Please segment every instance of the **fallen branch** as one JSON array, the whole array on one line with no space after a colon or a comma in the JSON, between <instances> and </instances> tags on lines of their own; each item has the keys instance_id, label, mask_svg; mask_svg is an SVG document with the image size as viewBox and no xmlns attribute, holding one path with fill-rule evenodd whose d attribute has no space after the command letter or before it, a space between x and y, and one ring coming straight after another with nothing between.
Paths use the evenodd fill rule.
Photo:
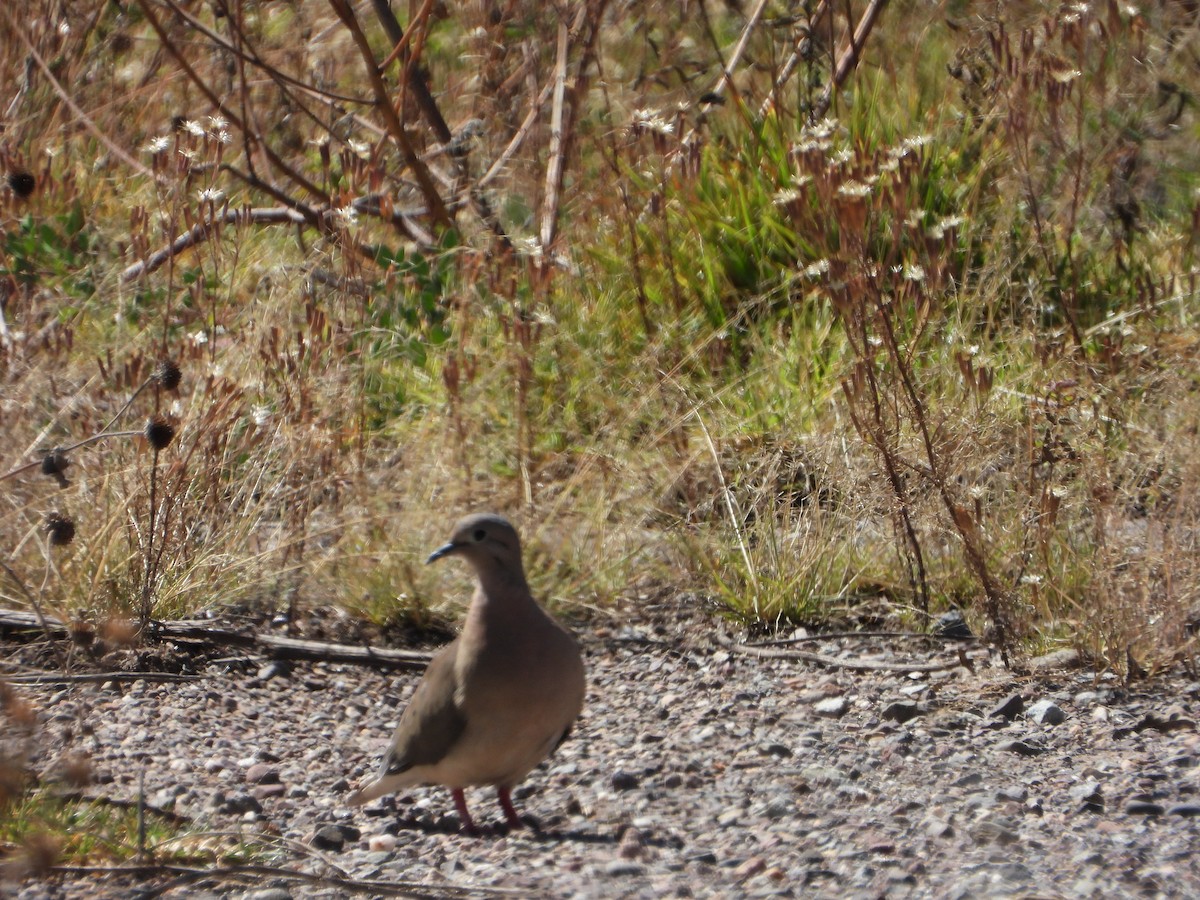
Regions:
<instances>
[{"instance_id":1,"label":"fallen branch","mask_svg":"<svg viewBox=\"0 0 1200 900\"><path fill-rule=\"evenodd\" d=\"M359 880L343 877L323 875L268 865L231 865L206 868L164 864L135 864L107 866L68 865L52 866L51 872L70 875L133 875L141 877L174 876L176 882L166 888L201 880L212 880L259 883L265 878L275 878L334 888L350 893L383 895L428 900L449 900L453 898L477 898L527 896L529 892L502 888L462 887L450 885L436 886L414 882L392 882L377 880ZM148 896L156 896L158 892L151 891Z\"/></svg>"},{"instance_id":2,"label":"fallen branch","mask_svg":"<svg viewBox=\"0 0 1200 900\"><path fill-rule=\"evenodd\" d=\"M804 651L793 651L779 650L742 644L733 640L718 628L715 632L715 640L723 648L746 655L764 658L785 659L808 662L827 667L846 669L852 671L874 671L907 673L914 672L925 673L951 670L963 666L961 659L957 659L952 662L923 664L886 663L867 660L847 660L821 654Z\"/></svg>"},{"instance_id":3,"label":"fallen branch","mask_svg":"<svg viewBox=\"0 0 1200 900\"><path fill-rule=\"evenodd\" d=\"M334 662L389 668L424 669L432 655L424 652L331 643L291 638L275 635L236 631L218 627L199 620L150 622L145 634L149 639L161 642L170 641L199 642L211 645L255 648L276 659ZM16 610L0 610L0 637L43 631L42 625L34 614ZM61 620L46 616L45 633L49 636L66 636L70 631Z\"/></svg>"}]
</instances>

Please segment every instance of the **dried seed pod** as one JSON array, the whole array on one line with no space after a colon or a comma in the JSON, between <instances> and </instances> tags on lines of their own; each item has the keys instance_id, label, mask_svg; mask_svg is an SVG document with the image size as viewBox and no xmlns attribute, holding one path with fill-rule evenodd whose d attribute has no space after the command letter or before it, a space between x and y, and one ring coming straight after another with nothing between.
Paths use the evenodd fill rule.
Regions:
<instances>
[{"instance_id":1,"label":"dried seed pod","mask_svg":"<svg viewBox=\"0 0 1200 900\"><path fill-rule=\"evenodd\" d=\"M43 527L48 534L52 546L65 546L70 544L75 537L76 527L73 518L60 512L56 511L48 515Z\"/></svg>"},{"instance_id":2,"label":"dried seed pod","mask_svg":"<svg viewBox=\"0 0 1200 900\"><path fill-rule=\"evenodd\" d=\"M181 369L175 361L169 358L164 358L158 362L153 376L164 389L173 391L181 384L182 374Z\"/></svg>"},{"instance_id":3,"label":"dried seed pod","mask_svg":"<svg viewBox=\"0 0 1200 900\"><path fill-rule=\"evenodd\" d=\"M66 488L70 482L65 476L66 468L70 465L70 461L66 453L57 447L44 454L41 464L41 473L53 477L58 481L60 487Z\"/></svg>"},{"instance_id":4,"label":"dried seed pod","mask_svg":"<svg viewBox=\"0 0 1200 900\"><path fill-rule=\"evenodd\" d=\"M86 787L93 781L93 767L89 756L84 753L72 753L65 756L59 761L57 774L60 780L71 787L78 788Z\"/></svg>"},{"instance_id":5,"label":"dried seed pod","mask_svg":"<svg viewBox=\"0 0 1200 900\"><path fill-rule=\"evenodd\" d=\"M176 434L176 428L166 417L156 416L148 420L144 429L144 434L148 442L157 450L162 450L169 446Z\"/></svg>"}]
</instances>

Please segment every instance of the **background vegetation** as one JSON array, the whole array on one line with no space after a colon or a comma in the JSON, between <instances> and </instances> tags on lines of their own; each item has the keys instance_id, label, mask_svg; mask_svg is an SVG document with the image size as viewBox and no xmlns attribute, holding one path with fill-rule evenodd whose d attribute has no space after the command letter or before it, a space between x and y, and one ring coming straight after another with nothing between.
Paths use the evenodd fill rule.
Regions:
<instances>
[{"instance_id":1,"label":"background vegetation","mask_svg":"<svg viewBox=\"0 0 1200 900\"><path fill-rule=\"evenodd\" d=\"M769 623L896 618L919 628L950 607L1012 651L1072 643L1121 673L1163 666L1189 652L1196 597L1196 235L1200 220L1195 3L865 2L412 4L404 10L332 0L250 4L44 0L0 14L4 189L0 193L0 606L54 613L89 633L117 627L131 639L152 619L234 609L288 617L328 604L381 624L426 620L462 573L418 565L460 511L495 508L522 526L535 588L553 604L606 612L668 596L717 600L733 614Z\"/></svg>"}]
</instances>

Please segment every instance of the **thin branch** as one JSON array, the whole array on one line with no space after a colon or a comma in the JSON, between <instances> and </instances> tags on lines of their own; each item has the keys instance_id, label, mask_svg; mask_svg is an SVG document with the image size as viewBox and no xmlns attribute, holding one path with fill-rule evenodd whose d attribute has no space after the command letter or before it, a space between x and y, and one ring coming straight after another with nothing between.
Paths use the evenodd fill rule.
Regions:
<instances>
[{"instance_id":1,"label":"thin branch","mask_svg":"<svg viewBox=\"0 0 1200 900\"><path fill-rule=\"evenodd\" d=\"M406 64L404 68L411 68L405 80L411 89L424 117L442 144L451 143L453 136L420 70L409 66L408 46L415 29L423 27L434 6L434 0L426 0L410 21L407 32L399 23L387 0L372 0L372 7L394 46L390 54L379 66L380 71L385 70L399 56L404 56Z\"/></svg>"},{"instance_id":2,"label":"thin branch","mask_svg":"<svg viewBox=\"0 0 1200 900\"><path fill-rule=\"evenodd\" d=\"M118 158L139 173L152 178L153 174L149 169L134 159L122 148L112 141L74 101L56 78L43 58L22 29L15 23L12 12L12 6L4 4L4 13L10 29L17 33L30 55L49 82L58 96L84 124L86 128Z\"/></svg>"},{"instance_id":3,"label":"thin branch","mask_svg":"<svg viewBox=\"0 0 1200 900\"><path fill-rule=\"evenodd\" d=\"M443 199L434 184L428 169L416 152L406 132L388 92L369 42L347 0L329 0L331 7L349 31L362 57L369 81L376 99L375 105L418 183L436 223L447 228L453 225Z\"/></svg>"},{"instance_id":4,"label":"thin branch","mask_svg":"<svg viewBox=\"0 0 1200 900\"><path fill-rule=\"evenodd\" d=\"M550 130L549 161L547 165L540 235L542 252L548 255L556 232L558 206L563 170L564 139L563 134L563 106L565 97L569 44L567 21L561 17L559 23Z\"/></svg>"},{"instance_id":5,"label":"thin branch","mask_svg":"<svg viewBox=\"0 0 1200 900\"><path fill-rule=\"evenodd\" d=\"M555 83L555 104L552 116L550 162L547 167L546 190L542 213L541 237L542 265L548 266L557 232L559 205L565 169L564 162L571 149L588 85L588 72L595 55L595 49L607 0L593 0L588 4L580 6L570 31L565 33L565 21L559 25L559 57ZM567 52L572 39L581 39L581 48L568 96L562 94L566 87Z\"/></svg>"},{"instance_id":6,"label":"thin branch","mask_svg":"<svg viewBox=\"0 0 1200 900\"><path fill-rule=\"evenodd\" d=\"M255 648L267 651L276 659L306 660L346 663L386 668L421 669L428 664L431 654L425 652L313 641L273 635L241 632L219 627L205 621L182 620L178 621L151 621L144 636L158 641ZM59 619L42 615L33 616L21 610L0 610L0 633L33 631L41 627L49 638L68 635L67 626ZM11 572L1 561L0 567Z\"/></svg>"},{"instance_id":7,"label":"thin branch","mask_svg":"<svg viewBox=\"0 0 1200 900\"><path fill-rule=\"evenodd\" d=\"M6 683L30 686L38 686L42 685L53 686L68 684L117 682L122 683L142 681L149 682L175 683L201 680L205 676L161 672L112 671L106 672L71 674L38 674L6 675L2 677Z\"/></svg>"},{"instance_id":8,"label":"thin branch","mask_svg":"<svg viewBox=\"0 0 1200 900\"><path fill-rule=\"evenodd\" d=\"M331 202L328 194L286 163L258 133L251 132L249 123L226 105L199 74L170 38L165 29L152 10L150 0L135 0L164 47L176 61L189 79L205 96L214 109L227 119L260 149L274 167L288 176L291 180L327 205Z\"/></svg>"},{"instance_id":9,"label":"thin branch","mask_svg":"<svg viewBox=\"0 0 1200 900\"><path fill-rule=\"evenodd\" d=\"M810 114L810 120L815 121L822 118L828 110L835 91L839 89L858 64L861 54L861 50L888 0L871 0L849 40L849 45L843 52L837 62L832 80L825 88L815 104Z\"/></svg>"},{"instance_id":10,"label":"thin branch","mask_svg":"<svg viewBox=\"0 0 1200 900\"><path fill-rule=\"evenodd\" d=\"M918 664L888 663L869 660L848 660L816 653L800 651L775 650L768 648L737 643L719 628L714 630L714 640L724 648L738 653L761 658L784 659L807 662L827 667L844 669L852 671L872 671L914 673L928 673L952 670L964 666L960 659L945 663L922 663Z\"/></svg>"},{"instance_id":11,"label":"thin branch","mask_svg":"<svg viewBox=\"0 0 1200 900\"><path fill-rule=\"evenodd\" d=\"M768 0L758 0L744 26L737 45L729 61L722 63L721 74L710 93L717 97L722 97L726 88L731 84L733 75L739 64L752 32L757 27ZM693 125L678 143L679 150L673 154L664 167L663 182L668 182L677 164L686 157L688 149L692 147L697 138L699 125ZM654 203L647 203L639 217L641 219L650 214Z\"/></svg>"},{"instance_id":12,"label":"thin branch","mask_svg":"<svg viewBox=\"0 0 1200 900\"><path fill-rule=\"evenodd\" d=\"M55 633L52 627L52 621L61 634L65 634L66 630L59 621L45 615L38 600L25 584L18 574L0 559L0 568L6 573L24 595L34 610L36 619L52 648L61 668L65 671L67 667L67 661L55 637Z\"/></svg>"},{"instance_id":13,"label":"thin branch","mask_svg":"<svg viewBox=\"0 0 1200 900\"><path fill-rule=\"evenodd\" d=\"M729 61L722 68L722 72L711 92L717 96L722 96L727 86L731 84L734 72L739 64L752 33L759 22L768 0L759 0L748 18Z\"/></svg>"},{"instance_id":14,"label":"thin branch","mask_svg":"<svg viewBox=\"0 0 1200 900\"><path fill-rule=\"evenodd\" d=\"M772 92L766 97L760 107L759 113L760 117L766 117L774 107L776 98L793 74L801 58L801 50L798 44L793 49L775 79ZM829 4L829 0L820 0L816 9L808 20L808 38L810 45L814 39L811 30L814 23L819 21L825 14Z\"/></svg>"},{"instance_id":15,"label":"thin branch","mask_svg":"<svg viewBox=\"0 0 1200 900\"><path fill-rule=\"evenodd\" d=\"M969 642L978 641L978 637L958 637L929 633L905 631L841 631L824 633L797 638L780 638L744 643L748 647L765 647L827 642L833 640L853 639L857 640L902 639L932 642Z\"/></svg>"},{"instance_id":16,"label":"thin branch","mask_svg":"<svg viewBox=\"0 0 1200 900\"><path fill-rule=\"evenodd\" d=\"M554 88L554 82L550 82L544 86L524 119L503 151L493 162L487 171L475 182L474 189L478 190L484 188L500 174L506 164L515 154L531 131L534 125L540 116L542 108L550 96Z\"/></svg>"},{"instance_id":17,"label":"thin branch","mask_svg":"<svg viewBox=\"0 0 1200 900\"><path fill-rule=\"evenodd\" d=\"M215 218L197 224L177 237L167 246L155 252L145 259L132 264L123 271L120 278L122 283L128 283L155 271L172 258L205 240L219 224L305 224L308 218L291 208L241 208L225 210Z\"/></svg>"},{"instance_id":18,"label":"thin branch","mask_svg":"<svg viewBox=\"0 0 1200 900\"><path fill-rule=\"evenodd\" d=\"M174 0L159 0L191 28L203 35L223 50L236 56L243 62L248 62L260 70L282 87L286 84L322 99L369 106L374 102L369 98L344 94L317 87L302 81L274 67L252 52L245 51L231 43L223 36L209 28L203 21L193 16ZM227 15L231 28L236 29L247 47L252 47L244 38L237 23Z\"/></svg>"}]
</instances>

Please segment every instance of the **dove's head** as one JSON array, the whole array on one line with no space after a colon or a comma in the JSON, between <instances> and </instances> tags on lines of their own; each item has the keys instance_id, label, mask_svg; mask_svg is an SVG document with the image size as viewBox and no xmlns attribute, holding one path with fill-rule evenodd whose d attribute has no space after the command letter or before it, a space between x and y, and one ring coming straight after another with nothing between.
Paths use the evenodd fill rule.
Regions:
<instances>
[{"instance_id":1,"label":"dove's head","mask_svg":"<svg viewBox=\"0 0 1200 900\"><path fill-rule=\"evenodd\" d=\"M461 519L454 527L449 542L435 550L427 559L428 564L447 556L456 555L465 558L481 574L498 571L524 580L520 542L515 528L503 517L493 514L474 514Z\"/></svg>"}]
</instances>

